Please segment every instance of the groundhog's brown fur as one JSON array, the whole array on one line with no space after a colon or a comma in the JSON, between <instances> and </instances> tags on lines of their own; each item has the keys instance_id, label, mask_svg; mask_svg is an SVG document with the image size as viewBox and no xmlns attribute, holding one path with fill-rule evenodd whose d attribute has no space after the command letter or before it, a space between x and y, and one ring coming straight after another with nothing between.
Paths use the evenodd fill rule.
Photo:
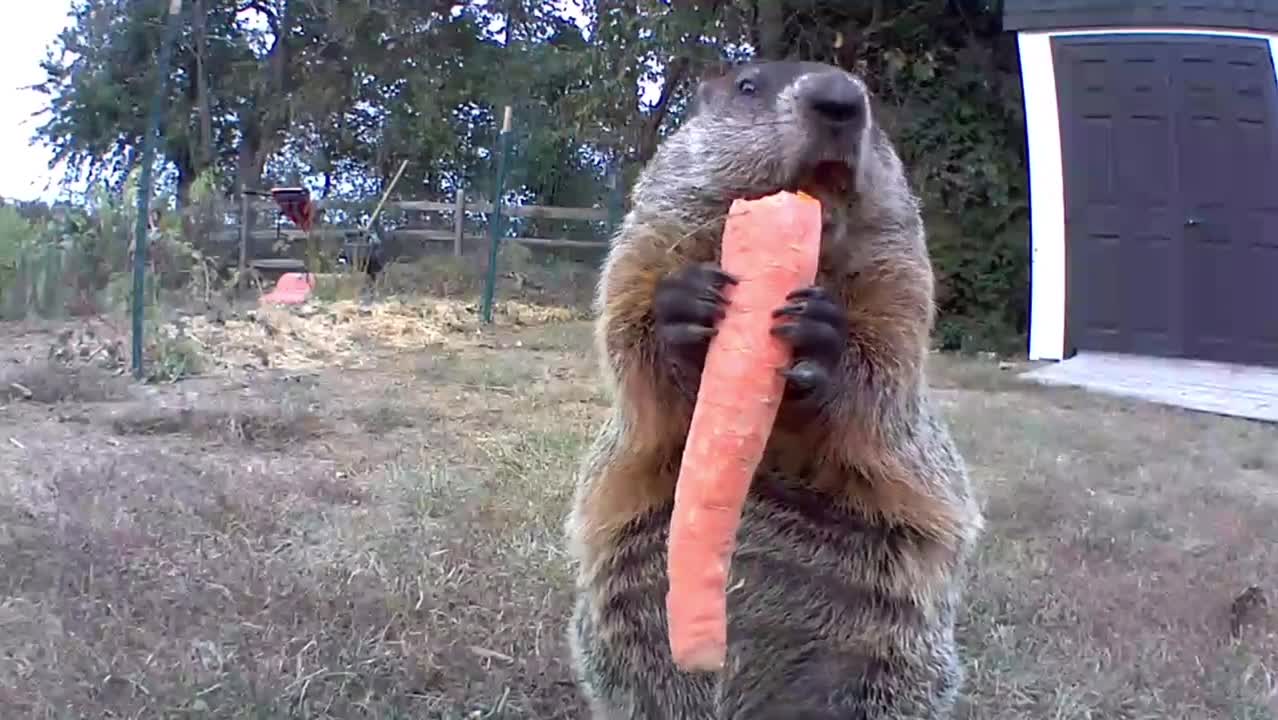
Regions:
<instances>
[{"instance_id":1,"label":"groundhog's brown fur","mask_svg":"<svg viewBox=\"0 0 1278 720\"><path fill-rule=\"evenodd\" d=\"M658 150L635 186L632 205L606 262L597 295L597 347L614 404L583 466L567 528L578 571L578 602L569 633L580 683L596 718L947 718L961 679L953 628L965 560L983 525L962 461L928 401L924 368L933 316L933 277L917 203L890 140L866 113L864 129L846 156L850 173L843 178L812 176L798 159L812 157L814 138L796 110L800 79L838 70L820 64L773 63L739 67L699 88L697 110ZM718 675L681 673L671 665L665 626L665 541L677 473L694 401L666 368L654 331L653 298L662 279L693 263L717 262L724 219L730 200L798 187L821 197L825 218L817 283L841 303L847 318L847 348L831 401L816 419L777 427L752 486L732 562L728 666ZM736 96L741 78L752 78L751 97Z\"/></svg>"}]
</instances>

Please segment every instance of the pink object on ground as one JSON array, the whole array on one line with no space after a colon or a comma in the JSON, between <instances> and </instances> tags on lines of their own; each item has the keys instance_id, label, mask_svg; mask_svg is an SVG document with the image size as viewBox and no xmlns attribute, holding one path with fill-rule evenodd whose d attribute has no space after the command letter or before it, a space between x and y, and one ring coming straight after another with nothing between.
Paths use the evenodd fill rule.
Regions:
<instances>
[{"instance_id":1,"label":"pink object on ground","mask_svg":"<svg viewBox=\"0 0 1278 720\"><path fill-rule=\"evenodd\" d=\"M314 276L304 273L285 273L280 277L272 291L262 297L263 301L272 303L287 304L299 304L306 301L315 284Z\"/></svg>"}]
</instances>

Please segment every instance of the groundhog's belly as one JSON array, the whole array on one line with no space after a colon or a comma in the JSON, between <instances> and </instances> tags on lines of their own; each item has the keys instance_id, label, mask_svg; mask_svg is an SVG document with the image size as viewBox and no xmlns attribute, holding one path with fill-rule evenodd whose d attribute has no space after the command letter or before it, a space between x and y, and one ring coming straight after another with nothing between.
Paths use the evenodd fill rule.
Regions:
<instances>
[{"instance_id":1,"label":"groundhog's belly","mask_svg":"<svg viewBox=\"0 0 1278 720\"><path fill-rule=\"evenodd\" d=\"M665 617L665 544L669 510L639 522L620 540L593 596L594 612L580 605L574 622L575 644L584 655L587 674L614 690L598 690L616 703L653 708L675 702L687 714L639 713L625 717L720 717L697 715L714 698L770 698L768 706L788 705L797 711L784 717L931 717L933 709L947 702L959 680L948 601L924 610L908 593L889 593L887 587L909 587L906 573L919 566L916 555L926 551L922 539L901 530L872 525L847 514L819 493L793 488L776 477L757 477L745 508L732 565L728 603L729 621L728 671L719 679L682 673L671 666ZM843 710L830 716L816 708ZM749 711L732 717L759 717Z\"/></svg>"},{"instance_id":2,"label":"groundhog's belly","mask_svg":"<svg viewBox=\"0 0 1278 720\"><path fill-rule=\"evenodd\" d=\"M731 624L740 636L775 628L797 637L821 636L836 644L855 646L866 640L882 641L885 632L894 636L929 631L927 613L908 592L891 592L891 587L911 587L907 572L919 566L917 555L927 552L926 540L905 529L873 524L846 511L821 492L796 488L775 477L763 475L756 479L744 510L737 545L731 561L728 604Z\"/></svg>"}]
</instances>

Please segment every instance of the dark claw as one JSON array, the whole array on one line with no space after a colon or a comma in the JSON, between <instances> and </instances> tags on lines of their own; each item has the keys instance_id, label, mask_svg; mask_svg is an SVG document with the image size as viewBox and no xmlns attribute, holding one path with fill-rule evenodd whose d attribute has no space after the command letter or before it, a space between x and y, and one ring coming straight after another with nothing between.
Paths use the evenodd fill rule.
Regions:
<instances>
[{"instance_id":1,"label":"dark claw","mask_svg":"<svg viewBox=\"0 0 1278 720\"><path fill-rule=\"evenodd\" d=\"M812 288L794 292L787 296L788 303L773 311L773 317L789 316L794 317L805 316L811 319L820 321L833 326L841 326L846 323L844 310L822 290Z\"/></svg>"},{"instance_id":2,"label":"dark claw","mask_svg":"<svg viewBox=\"0 0 1278 720\"><path fill-rule=\"evenodd\" d=\"M846 343L846 333L839 330L836 326L810 319L773 326L772 334L788 342L792 347L796 358L810 357L837 360L841 354Z\"/></svg>"},{"instance_id":3,"label":"dark claw","mask_svg":"<svg viewBox=\"0 0 1278 720\"><path fill-rule=\"evenodd\" d=\"M695 287L702 288L706 287L721 288L727 284L738 284L737 278L723 270L713 263L699 263L688 267L667 277L665 281L675 283L688 287Z\"/></svg>"},{"instance_id":4,"label":"dark claw","mask_svg":"<svg viewBox=\"0 0 1278 720\"><path fill-rule=\"evenodd\" d=\"M781 373L787 379L787 384L797 391L806 394L813 390L829 384L831 380L828 370L815 362L808 360L802 360Z\"/></svg>"},{"instance_id":5,"label":"dark claw","mask_svg":"<svg viewBox=\"0 0 1278 720\"><path fill-rule=\"evenodd\" d=\"M659 341L670 346L679 346L704 344L717 334L717 328L700 326L691 324L674 325L661 325L656 330Z\"/></svg>"},{"instance_id":6,"label":"dark claw","mask_svg":"<svg viewBox=\"0 0 1278 720\"><path fill-rule=\"evenodd\" d=\"M773 317L782 320L771 330L774 335L786 341L793 349L793 364L781 374L787 379L782 415L798 422L808 420L821 411L839 391L838 382L848 341L846 311L823 288L810 287L789 293L786 304L773 311Z\"/></svg>"},{"instance_id":7,"label":"dark claw","mask_svg":"<svg viewBox=\"0 0 1278 720\"><path fill-rule=\"evenodd\" d=\"M738 283L737 279L712 264L698 264L682 269L660 281L653 302L655 333L659 350L666 365L670 368L676 382L690 398L695 396L709 341L717 333L716 325L724 317L727 300L722 291L725 285Z\"/></svg>"},{"instance_id":8,"label":"dark claw","mask_svg":"<svg viewBox=\"0 0 1278 720\"><path fill-rule=\"evenodd\" d=\"M787 300L792 300L818 298L822 299L829 300L829 295L825 289L819 286L808 286L790 292L786 297Z\"/></svg>"},{"instance_id":9,"label":"dark claw","mask_svg":"<svg viewBox=\"0 0 1278 720\"><path fill-rule=\"evenodd\" d=\"M711 263L704 263L695 266L695 273L703 274L712 279L714 286L720 288L727 284L735 285L739 282L737 278Z\"/></svg>"},{"instance_id":10,"label":"dark claw","mask_svg":"<svg viewBox=\"0 0 1278 720\"><path fill-rule=\"evenodd\" d=\"M687 293L677 288L658 294L654 304L654 314L658 324L683 323L695 323L703 325L710 325L724 316L723 304L727 301Z\"/></svg>"}]
</instances>

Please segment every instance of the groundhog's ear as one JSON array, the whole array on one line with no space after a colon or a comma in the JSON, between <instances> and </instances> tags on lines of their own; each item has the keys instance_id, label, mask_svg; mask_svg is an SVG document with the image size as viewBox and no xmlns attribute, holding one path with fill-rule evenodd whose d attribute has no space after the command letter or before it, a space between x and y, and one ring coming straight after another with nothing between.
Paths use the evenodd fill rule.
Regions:
<instances>
[{"instance_id":1,"label":"groundhog's ear","mask_svg":"<svg viewBox=\"0 0 1278 720\"><path fill-rule=\"evenodd\" d=\"M733 71L734 65L726 60L722 59L708 61L702 68L701 77L702 81L721 78Z\"/></svg>"},{"instance_id":2,"label":"groundhog's ear","mask_svg":"<svg viewBox=\"0 0 1278 720\"><path fill-rule=\"evenodd\" d=\"M693 108L694 112L704 106L711 103L721 92L727 81L726 78L732 68L727 62L717 62L710 64L703 68L697 83L693 97Z\"/></svg>"},{"instance_id":3,"label":"groundhog's ear","mask_svg":"<svg viewBox=\"0 0 1278 720\"><path fill-rule=\"evenodd\" d=\"M697 82L691 99L690 110L692 114L697 114L712 102L715 93L714 84L714 80L701 79Z\"/></svg>"}]
</instances>

